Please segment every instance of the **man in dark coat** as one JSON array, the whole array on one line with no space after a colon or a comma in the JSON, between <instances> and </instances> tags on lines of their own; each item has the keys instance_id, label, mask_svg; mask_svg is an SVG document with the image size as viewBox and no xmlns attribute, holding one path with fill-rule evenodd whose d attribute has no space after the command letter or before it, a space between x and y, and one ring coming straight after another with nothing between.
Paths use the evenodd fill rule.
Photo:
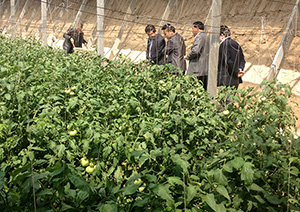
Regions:
<instances>
[{"instance_id":1,"label":"man in dark coat","mask_svg":"<svg viewBox=\"0 0 300 212\"><path fill-rule=\"evenodd\" d=\"M146 58L155 64L162 65L164 62L164 54L163 50L165 47L165 39L158 33L156 31L155 27L152 25L147 25L145 29L145 33L147 34L149 38L148 37L147 45Z\"/></svg>"},{"instance_id":2,"label":"man in dark coat","mask_svg":"<svg viewBox=\"0 0 300 212\"><path fill-rule=\"evenodd\" d=\"M222 86L231 87L237 89L240 83L243 83L241 78L244 74L245 61L242 49L240 45L230 37L231 33L228 27L223 25L220 29L220 46L219 51L218 74L218 86Z\"/></svg>"},{"instance_id":3,"label":"man in dark coat","mask_svg":"<svg viewBox=\"0 0 300 212\"><path fill-rule=\"evenodd\" d=\"M189 60L189 66L187 72L187 74L193 74L196 78L197 76L198 80L202 82L203 86L204 89L207 90L208 73L208 69L209 47L209 43L208 38L204 31L204 24L200 21L198 21L193 23L192 32L195 38L190 53L184 58L188 60Z\"/></svg>"},{"instance_id":4,"label":"man in dark coat","mask_svg":"<svg viewBox=\"0 0 300 212\"><path fill-rule=\"evenodd\" d=\"M186 69L186 62L184 59L186 52L186 46L183 38L177 33L175 33L175 28L171 24L167 24L162 27L162 29L164 34L167 39L168 39L167 44L164 50L166 57L166 63L172 64L173 65L181 69L182 69L184 73ZM174 74L178 74L178 70L174 70Z\"/></svg>"}]
</instances>

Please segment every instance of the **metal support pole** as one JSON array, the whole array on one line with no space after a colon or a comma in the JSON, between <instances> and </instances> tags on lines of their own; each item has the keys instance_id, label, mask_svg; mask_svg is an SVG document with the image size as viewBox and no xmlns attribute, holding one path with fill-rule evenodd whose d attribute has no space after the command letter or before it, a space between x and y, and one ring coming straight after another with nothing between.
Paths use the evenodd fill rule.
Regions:
<instances>
[{"instance_id":1,"label":"metal support pole","mask_svg":"<svg viewBox=\"0 0 300 212\"><path fill-rule=\"evenodd\" d=\"M15 20L15 10L16 12L15 4L15 0L12 0L10 1L11 5L10 3L11 7L11 37L14 38L16 37Z\"/></svg>"},{"instance_id":2,"label":"metal support pole","mask_svg":"<svg viewBox=\"0 0 300 212\"><path fill-rule=\"evenodd\" d=\"M42 33L42 45L45 46L47 45L47 0L41 0L41 17L42 27L41 25L42 31L41 29Z\"/></svg>"},{"instance_id":3,"label":"metal support pole","mask_svg":"<svg viewBox=\"0 0 300 212\"><path fill-rule=\"evenodd\" d=\"M72 27L76 27L77 26L80 19L82 15L83 11L84 10L86 5L88 1L89 0L83 0L79 10L78 11L74 21L72 25Z\"/></svg>"},{"instance_id":4,"label":"metal support pole","mask_svg":"<svg viewBox=\"0 0 300 212\"><path fill-rule=\"evenodd\" d=\"M210 96L215 96L217 92L217 83L218 65L219 45L219 38L220 28L221 16L222 0L212 0L211 22L210 41L209 62L208 85L208 92Z\"/></svg>"},{"instance_id":5,"label":"metal support pole","mask_svg":"<svg viewBox=\"0 0 300 212\"><path fill-rule=\"evenodd\" d=\"M296 30L298 18L298 14L300 11L300 0L297 0L295 7L294 7L287 26L285 31L281 42L271 66L267 79L269 81L276 79L279 73L280 67L282 62L287 54L294 37L296 37Z\"/></svg>"},{"instance_id":6,"label":"metal support pole","mask_svg":"<svg viewBox=\"0 0 300 212\"><path fill-rule=\"evenodd\" d=\"M104 56L104 0L97 0L97 53L103 56Z\"/></svg>"}]
</instances>

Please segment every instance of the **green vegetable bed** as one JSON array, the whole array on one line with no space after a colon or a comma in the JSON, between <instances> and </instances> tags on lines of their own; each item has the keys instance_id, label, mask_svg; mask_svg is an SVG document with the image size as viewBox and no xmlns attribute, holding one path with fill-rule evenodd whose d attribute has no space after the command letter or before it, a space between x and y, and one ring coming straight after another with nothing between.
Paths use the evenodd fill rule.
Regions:
<instances>
[{"instance_id":1,"label":"green vegetable bed","mask_svg":"<svg viewBox=\"0 0 300 212\"><path fill-rule=\"evenodd\" d=\"M146 62L136 64L124 58L112 61L108 61L97 55L77 52L66 56L63 51L41 46L38 42L31 38L24 40L18 38L13 40L0 36L0 211L42 211L84 211L119 212L204 211L300 211L299 139L294 138L295 118L291 109L287 104L290 88L279 84L264 84L268 87L261 93L254 92L252 88L245 90L240 90L233 96L235 103L222 108L218 102L224 102L231 90L221 89L214 102L192 76L177 76L169 74L170 66L152 66Z\"/></svg>"}]
</instances>

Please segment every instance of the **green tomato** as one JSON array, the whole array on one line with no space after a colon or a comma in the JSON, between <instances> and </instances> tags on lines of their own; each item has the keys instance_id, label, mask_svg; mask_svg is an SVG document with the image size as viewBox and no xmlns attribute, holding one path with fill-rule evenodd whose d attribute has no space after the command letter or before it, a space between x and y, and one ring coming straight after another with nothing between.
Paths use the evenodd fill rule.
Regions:
<instances>
[{"instance_id":1,"label":"green tomato","mask_svg":"<svg viewBox=\"0 0 300 212\"><path fill-rule=\"evenodd\" d=\"M89 160L84 157L85 158L81 158L80 162L83 167L85 167L89 165Z\"/></svg>"},{"instance_id":2,"label":"green tomato","mask_svg":"<svg viewBox=\"0 0 300 212\"><path fill-rule=\"evenodd\" d=\"M77 134L77 130L73 130L75 131L70 131L69 134L71 136L75 136Z\"/></svg>"},{"instance_id":3,"label":"green tomato","mask_svg":"<svg viewBox=\"0 0 300 212\"><path fill-rule=\"evenodd\" d=\"M140 178L136 180L135 179L134 184L139 185L141 185L143 182Z\"/></svg>"},{"instance_id":4,"label":"green tomato","mask_svg":"<svg viewBox=\"0 0 300 212\"><path fill-rule=\"evenodd\" d=\"M88 166L87 166L85 170L88 174L90 174L94 172L95 169L95 165L94 167Z\"/></svg>"},{"instance_id":5,"label":"green tomato","mask_svg":"<svg viewBox=\"0 0 300 212\"><path fill-rule=\"evenodd\" d=\"M139 192L142 192L145 188L146 187L143 186L139 187Z\"/></svg>"},{"instance_id":6,"label":"green tomato","mask_svg":"<svg viewBox=\"0 0 300 212\"><path fill-rule=\"evenodd\" d=\"M93 162L91 161L89 164L90 167L94 167L95 166Z\"/></svg>"},{"instance_id":7,"label":"green tomato","mask_svg":"<svg viewBox=\"0 0 300 212\"><path fill-rule=\"evenodd\" d=\"M229 112L230 111L227 110L223 111L223 114L227 116L228 114L229 116Z\"/></svg>"},{"instance_id":8,"label":"green tomato","mask_svg":"<svg viewBox=\"0 0 300 212\"><path fill-rule=\"evenodd\" d=\"M72 90L76 90L76 86L72 86L71 89Z\"/></svg>"}]
</instances>

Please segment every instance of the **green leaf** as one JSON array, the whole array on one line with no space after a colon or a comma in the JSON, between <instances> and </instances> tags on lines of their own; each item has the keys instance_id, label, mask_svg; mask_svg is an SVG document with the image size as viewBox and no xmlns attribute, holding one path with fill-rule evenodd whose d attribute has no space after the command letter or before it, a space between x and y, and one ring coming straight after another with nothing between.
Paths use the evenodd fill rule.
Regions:
<instances>
[{"instance_id":1,"label":"green leaf","mask_svg":"<svg viewBox=\"0 0 300 212\"><path fill-rule=\"evenodd\" d=\"M215 197L214 199L214 194L208 194L204 196L203 195L203 200L207 203L212 210L216 211L216 206L217 208Z\"/></svg>"},{"instance_id":2,"label":"green leaf","mask_svg":"<svg viewBox=\"0 0 300 212\"><path fill-rule=\"evenodd\" d=\"M118 184L120 184L122 181L122 177L123 179L121 172L122 172L122 168L119 166L118 165L116 172L115 170L114 176L116 179Z\"/></svg>"},{"instance_id":3,"label":"green leaf","mask_svg":"<svg viewBox=\"0 0 300 212\"><path fill-rule=\"evenodd\" d=\"M9 101L11 100L11 95L7 93L3 96Z\"/></svg>"},{"instance_id":4,"label":"green leaf","mask_svg":"<svg viewBox=\"0 0 300 212\"><path fill-rule=\"evenodd\" d=\"M160 185L160 184L154 188L153 191L156 195L165 200L166 200L169 205L174 205L174 200L172 196L168 186L166 185Z\"/></svg>"},{"instance_id":5,"label":"green leaf","mask_svg":"<svg viewBox=\"0 0 300 212\"><path fill-rule=\"evenodd\" d=\"M174 143L178 143L178 136L175 134L173 134L169 136L176 142Z\"/></svg>"},{"instance_id":6,"label":"green leaf","mask_svg":"<svg viewBox=\"0 0 300 212\"><path fill-rule=\"evenodd\" d=\"M170 184L173 185L177 184L178 185L184 186L184 184L182 180L178 177L168 177L168 179L167 179Z\"/></svg>"},{"instance_id":7,"label":"green leaf","mask_svg":"<svg viewBox=\"0 0 300 212\"><path fill-rule=\"evenodd\" d=\"M244 162L243 158L239 157L236 157L236 158L232 160L232 166L236 169L238 169L242 167L244 163Z\"/></svg>"},{"instance_id":8,"label":"green leaf","mask_svg":"<svg viewBox=\"0 0 300 212\"><path fill-rule=\"evenodd\" d=\"M118 212L118 206L115 204L104 204L102 203L98 205L97 209L102 212Z\"/></svg>"},{"instance_id":9,"label":"green leaf","mask_svg":"<svg viewBox=\"0 0 300 212\"><path fill-rule=\"evenodd\" d=\"M233 168L232 161L229 162L228 162L223 166L223 170L225 170L227 172L232 173L233 172Z\"/></svg>"},{"instance_id":10,"label":"green leaf","mask_svg":"<svg viewBox=\"0 0 300 212\"><path fill-rule=\"evenodd\" d=\"M251 190L262 192L264 191L264 189L257 185L258 184L252 183L250 187Z\"/></svg>"},{"instance_id":11,"label":"green leaf","mask_svg":"<svg viewBox=\"0 0 300 212\"><path fill-rule=\"evenodd\" d=\"M195 196L196 196L197 192L196 186L190 185L187 187L187 198L186 196L187 200L186 198L187 203L185 204L188 204L192 201Z\"/></svg>"},{"instance_id":12,"label":"green leaf","mask_svg":"<svg viewBox=\"0 0 300 212\"><path fill-rule=\"evenodd\" d=\"M79 204L85 200L89 197L89 193L85 191L80 191L77 193L77 197L76 201L77 199L76 203Z\"/></svg>"},{"instance_id":13,"label":"green leaf","mask_svg":"<svg viewBox=\"0 0 300 212\"><path fill-rule=\"evenodd\" d=\"M135 193L139 187L141 185L134 184L133 184L126 186L124 189L124 195L131 195Z\"/></svg>"},{"instance_id":14,"label":"green leaf","mask_svg":"<svg viewBox=\"0 0 300 212\"><path fill-rule=\"evenodd\" d=\"M66 149L64 144L59 144L61 145L57 145L58 154L57 152L57 154L59 158L62 158L65 153L65 151Z\"/></svg>"},{"instance_id":15,"label":"green leaf","mask_svg":"<svg viewBox=\"0 0 300 212\"><path fill-rule=\"evenodd\" d=\"M226 212L226 209L224 205L222 204L217 204L216 207L216 212Z\"/></svg>"},{"instance_id":16,"label":"green leaf","mask_svg":"<svg viewBox=\"0 0 300 212\"><path fill-rule=\"evenodd\" d=\"M224 175L222 170L221 169L217 169L214 174L214 177L216 181L220 184L225 186L226 185L228 184L228 181L225 175Z\"/></svg>"},{"instance_id":17,"label":"green leaf","mask_svg":"<svg viewBox=\"0 0 300 212\"><path fill-rule=\"evenodd\" d=\"M149 159L147 156L141 156L139 159L139 167L142 167L145 162Z\"/></svg>"},{"instance_id":18,"label":"green leaf","mask_svg":"<svg viewBox=\"0 0 300 212\"><path fill-rule=\"evenodd\" d=\"M172 156L172 159L174 163L178 165L182 168L184 173L188 173L188 169L190 165L188 162L180 158L180 155L176 154Z\"/></svg>"},{"instance_id":19,"label":"green leaf","mask_svg":"<svg viewBox=\"0 0 300 212\"><path fill-rule=\"evenodd\" d=\"M148 132L144 134L144 136L147 142L148 141L154 142L154 138L152 133Z\"/></svg>"},{"instance_id":20,"label":"green leaf","mask_svg":"<svg viewBox=\"0 0 300 212\"><path fill-rule=\"evenodd\" d=\"M149 182L156 182L157 181L157 177L154 175L147 174L146 176Z\"/></svg>"},{"instance_id":21,"label":"green leaf","mask_svg":"<svg viewBox=\"0 0 300 212\"><path fill-rule=\"evenodd\" d=\"M170 98L170 102L173 103L174 103L176 97L176 93L172 92L171 91Z\"/></svg>"},{"instance_id":22,"label":"green leaf","mask_svg":"<svg viewBox=\"0 0 300 212\"><path fill-rule=\"evenodd\" d=\"M71 211L75 209L75 208L63 202L62 203L61 202L62 206L60 210L60 211L64 211L71 210Z\"/></svg>"},{"instance_id":23,"label":"green leaf","mask_svg":"<svg viewBox=\"0 0 300 212\"><path fill-rule=\"evenodd\" d=\"M221 186L218 186L216 190L217 190L217 192L224 196L226 198L230 201L232 200L230 198L227 190L224 186L220 185Z\"/></svg>"},{"instance_id":24,"label":"green leaf","mask_svg":"<svg viewBox=\"0 0 300 212\"><path fill-rule=\"evenodd\" d=\"M254 166L253 164L249 162L245 162L241 171L241 180L245 181L245 184L249 184L248 185L252 183L253 182L254 172L252 168Z\"/></svg>"},{"instance_id":25,"label":"green leaf","mask_svg":"<svg viewBox=\"0 0 300 212\"><path fill-rule=\"evenodd\" d=\"M136 200L133 206L134 207L142 207L146 206L149 202L149 198L143 198L145 199L140 199Z\"/></svg>"},{"instance_id":26,"label":"green leaf","mask_svg":"<svg viewBox=\"0 0 300 212\"><path fill-rule=\"evenodd\" d=\"M278 205L282 203L282 199L281 201L278 197L278 195L271 195L267 193L266 192L265 197L267 200L267 201L271 203L271 204Z\"/></svg>"},{"instance_id":27,"label":"green leaf","mask_svg":"<svg viewBox=\"0 0 300 212\"><path fill-rule=\"evenodd\" d=\"M88 183L80 178L80 177L74 174L72 174L69 179L70 179L70 180L76 188L78 188L83 191L88 191L86 192L90 191Z\"/></svg>"},{"instance_id":28,"label":"green leaf","mask_svg":"<svg viewBox=\"0 0 300 212\"><path fill-rule=\"evenodd\" d=\"M260 195L255 195L255 197L254 195L255 199L259 201L259 203L264 204L265 204L265 202Z\"/></svg>"}]
</instances>

